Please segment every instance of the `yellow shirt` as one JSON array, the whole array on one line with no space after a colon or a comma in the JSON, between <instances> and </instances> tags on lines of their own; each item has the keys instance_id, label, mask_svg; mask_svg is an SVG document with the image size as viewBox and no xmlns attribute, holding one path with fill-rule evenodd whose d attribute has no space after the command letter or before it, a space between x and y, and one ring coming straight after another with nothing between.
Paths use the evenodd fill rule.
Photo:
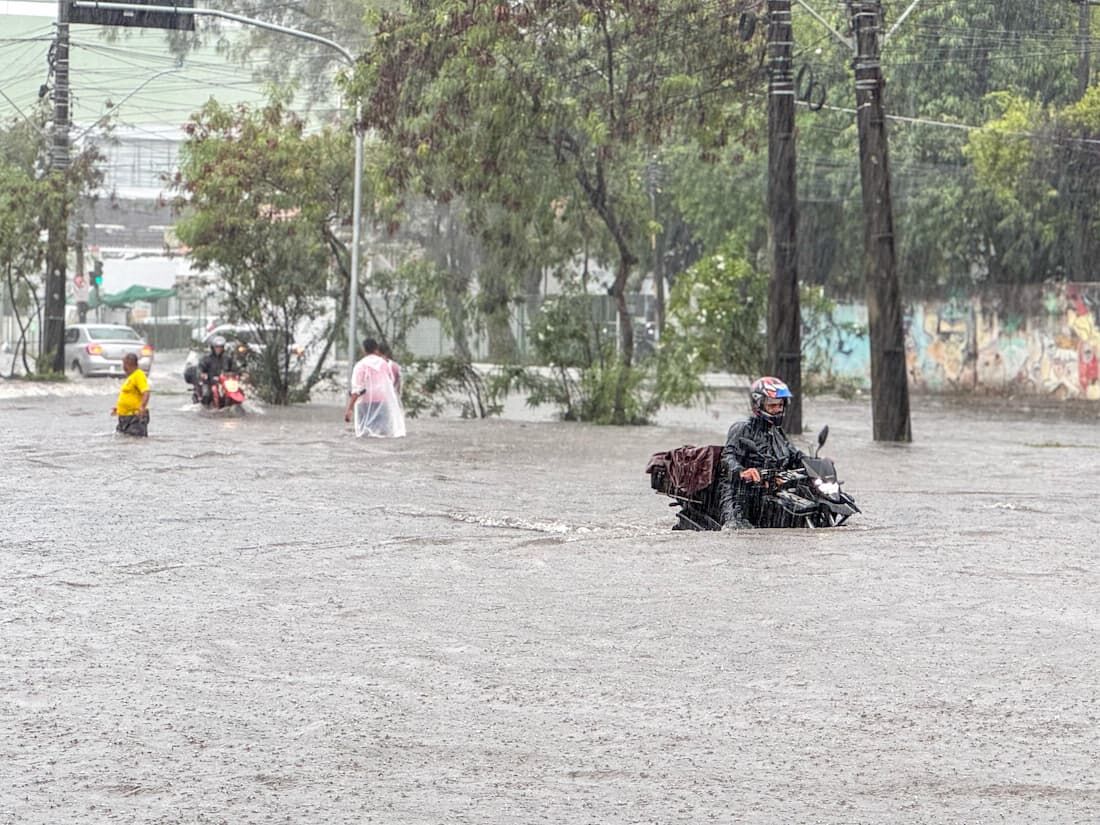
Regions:
<instances>
[{"instance_id":1,"label":"yellow shirt","mask_svg":"<svg viewBox=\"0 0 1100 825\"><path fill-rule=\"evenodd\" d=\"M142 369L137 368L127 377L120 389L116 406L117 416L136 415L140 413L142 397L144 393L149 391L148 379Z\"/></svg>"}]
</instances>

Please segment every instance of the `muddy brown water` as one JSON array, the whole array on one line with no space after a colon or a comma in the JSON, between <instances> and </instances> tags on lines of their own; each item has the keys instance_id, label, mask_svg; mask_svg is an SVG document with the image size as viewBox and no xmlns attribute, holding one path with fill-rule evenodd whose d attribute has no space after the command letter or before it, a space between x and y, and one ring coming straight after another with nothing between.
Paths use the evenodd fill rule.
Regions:
<instances>
[{"instance_id":1,"label":"muddy brown water","mask_svg":"<svg viewBox=\"0 0 1100 825\"><path fill-rule=\"evenodd\" d=\"M113 436L107 395L0 399L0 475L5 491L0 545L0 823L984 823L1100 822L1100 622L1096 500L1100 438L1094 421L917 400L911 445L875 444L866 401L806 400L804 446L825 422L831 432L826 450L865 513L841 531L672 532L673 514L642 472L650 453L681 444L719 442L743 402L723 391L708 409L666 411L657 426L623 429L557 423L516 403L503 420L414 420L404 441L357 441L344 425L337 400L235 419L198 415L181 395L157 394L147 442Z\"/></svg>"}]
</instances>

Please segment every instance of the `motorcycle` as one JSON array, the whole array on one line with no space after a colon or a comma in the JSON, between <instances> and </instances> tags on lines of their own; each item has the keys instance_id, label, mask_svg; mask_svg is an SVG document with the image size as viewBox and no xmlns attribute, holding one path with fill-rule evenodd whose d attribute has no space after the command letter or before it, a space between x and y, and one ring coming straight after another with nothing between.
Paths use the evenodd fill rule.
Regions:
<instances>
[{"instance_id":1,"label":"motorcycle","mask_svg":"<svg viewBox=\"0 0 1100 825\"><path fill-rule=\"evenodd\" d=\"M240 376L231 374L220 374L211 384L211 401L209 406L214 409L224 409L242 405L245 400L245 396L242 385Z\"/></svg>"},{"instance_id":2,"label":"motorcycle","mask_svg":"<svg viewBox=\"0 0 1100 825\"><path fill-rule=\"evenodd\" d=\"M817 448L812 456L806 456L800 468L788 470L760 470L761 481L745 503L745 517L756 527L799 527L814 528L837 527L844 525L852 515L861 512L852 497L841 489L834 462L817 456L829 433L826 425L819 434ZM669 506L678 508L676 530L720 530L722 526L720 495L722 447L714 445L697 447L691 445L652 455L645 471L650 474L652 489L673 499Z\"/></svg>"},{"instance_id":3,"label":"motorcycle","mask_svg":"<svg viewBox=\"0 0 1100 825\"><path fill-rule=\"evenodd\" d=\"M241 406L245 400L245 396L241 376L234 374L221 374L209 382L210 392L208 398L203 391L203 381L195 367L188 367L184 376L186 381L192 385L192 403L202 404L204 408L218 410Z\"/></svg>"}]
</instances>

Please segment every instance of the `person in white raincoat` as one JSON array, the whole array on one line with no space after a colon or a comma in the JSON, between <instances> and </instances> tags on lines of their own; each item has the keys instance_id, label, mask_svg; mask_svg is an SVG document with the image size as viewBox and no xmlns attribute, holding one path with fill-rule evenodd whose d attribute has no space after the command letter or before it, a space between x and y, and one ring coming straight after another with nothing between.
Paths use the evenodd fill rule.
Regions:
<instances>
[{"instance_id":1,"label":"person in white raincoat","mask_svg":"<svg viewBox=\"0 0 1100 825\"><path fill-rule=\"evenodd\" d=\"M389 362L380 353L378 343L369 337L363 343L365 355L355 366L353 371L348 404L345 413L345 421L351 421L353 412L357 437L367 436L386 437L404 437L406 433L405 419Z\"/></svg>"}]
</instances>

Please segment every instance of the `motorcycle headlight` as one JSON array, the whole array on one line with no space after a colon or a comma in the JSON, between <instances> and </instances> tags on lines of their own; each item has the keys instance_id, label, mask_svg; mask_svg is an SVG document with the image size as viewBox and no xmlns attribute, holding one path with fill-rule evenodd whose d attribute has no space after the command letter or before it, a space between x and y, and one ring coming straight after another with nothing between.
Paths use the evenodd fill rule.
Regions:
<instances>
[{"instance_id":1,"label":"motorcycle headlight","mask_svg":"<svg viewBox=\"0 0 1100 825\"><path fill-rule=\"evenodd\" d=\"M835 496L839 494L840 487L838 482L828 482L821 479L815 479L814 484L823 495L828 496Z\"/></svg>"}]
</instances>

